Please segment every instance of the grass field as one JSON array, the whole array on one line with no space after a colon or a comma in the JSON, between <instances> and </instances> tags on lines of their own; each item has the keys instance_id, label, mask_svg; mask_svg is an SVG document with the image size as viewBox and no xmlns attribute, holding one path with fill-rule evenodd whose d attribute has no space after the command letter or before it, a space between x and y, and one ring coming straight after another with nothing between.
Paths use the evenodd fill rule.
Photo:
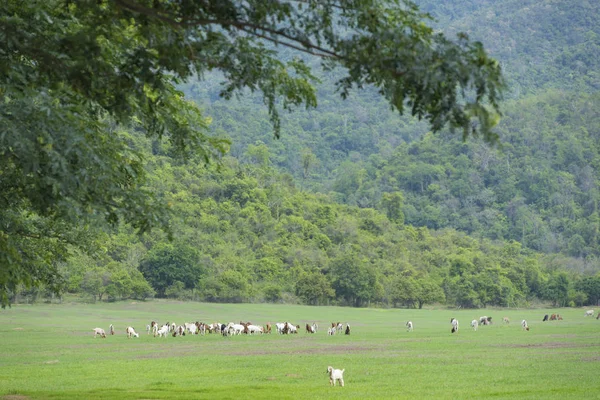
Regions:
<instances>
[{"instance_id":1,"label":"grass field","mask_svg":"<svg viewBox=\"0 0 600 400\"><path fill-rule=\"evenodd\" d=\"M600 321L584 316L583 309L537 310L393 310L277 305L213 304L152 301L143 303L20 305L0 311L0 399L52 398L57 399L225 399L410 398L463 399L484 397L530 399L583 399L600 397ZM155 338L145 333L145 326L153 319L162 322L202 321L207 322L251 321L260 324L289 321L302 326L299 335L276 335L223 337L216 335ZM346 387L329 387L326 371L328 365L345 369ZM325 329L333 321L349 322L352 328L351 335L328 336ZM473 332L468 324L481 315L491 315L495 323ZM108 328L112 322L118 333L106 339L93 338L93 327ZM140 338L127 339L123 331L130 324L140 332ZM304 332L304 325L317 321L320 331L312 336ZM564 317L563 321L542 322L543 315L558 312ZM450 334L450 316L460 320L459 334ZM414 332L406 332L404 325L409 318L414 324ZM528 319L530 331L524 332L519 324L522 319ZM502 325L502 316L511 318L510 325Z\"/></svg>"}]
</instances>

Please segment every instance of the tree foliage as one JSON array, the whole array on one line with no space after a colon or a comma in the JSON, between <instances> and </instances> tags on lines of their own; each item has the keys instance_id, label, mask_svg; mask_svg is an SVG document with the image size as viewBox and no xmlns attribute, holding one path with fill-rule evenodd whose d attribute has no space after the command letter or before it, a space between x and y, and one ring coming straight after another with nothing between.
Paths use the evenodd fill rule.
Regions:
<instances>
[{"instance_id":1,"label":"tree foliage","mask_svg":"<svg viewBox=\"0 0 600 400\"><path fill-rule=\"evenodd\" d=\"M0 297L4 306L8 301L7 293L21 283L28 285L42 283L58 288L61 282L52 263L64 260L68 245L80 245L67 234L73 224L102 220L115 225L122 220L143 233L157 226L168 227L169 208L142 186L146 180L143 156L133 151L127 130L139 130L154 140L167 139L172 153L184 158L209 161L226 153L229 141L207 134L207 118L176 89L176 85L196 76L201 78L212 71L219 71L224 79L218 95L228 99L250 90L262 93L276 136L280 131L279 108L289 110L301 105L314 108L316 100L312 70L301 57L279 58L275 48L287 48L321 59L327 71L340 66L344 72L335 84L342 97L348 97L352 88L373 85L400 114L409 108L411 114L428 120L435 131L445 126L462 129L464 136L481 134L485 139L494 140L491 128L495 123L502 82L499 65L485 53L483 46L461 34L454 43L424 24L429 19L410 1L341 0L317 2L159 1L136 0L68 1L7 0L0 5L0 184L0 261L9 271L0 275ZM307 174L311 162L303 168Z\"/></svg>"}]
</instances>

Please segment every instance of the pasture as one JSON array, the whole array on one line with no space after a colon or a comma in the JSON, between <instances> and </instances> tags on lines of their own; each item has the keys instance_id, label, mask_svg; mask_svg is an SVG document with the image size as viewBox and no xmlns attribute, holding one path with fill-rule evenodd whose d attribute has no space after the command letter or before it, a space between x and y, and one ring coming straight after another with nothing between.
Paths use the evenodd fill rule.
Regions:
<instances>
[{"instance_id":1,"label":"pasture","mask_svg":"<svg viewBox=\"0 0 600 400\"><path fill-rule=\"evenodd\" d=\"M151 301L102 304L18 305L0 312L0 399L180 399L223 399L412 398L459 399L485 397L531 399L582 399L599 397L600 321L584 315L584 309L524 310L440 310L362 309L260 304L215 304ZM157 338L146 334L145 327L152 319L161 323L250 321L259 325L288 321L301 326L299 335L225 336L216 335ZM345 388L330 387L326 370L328 365L344 370ZM333 321L351 324L351 335L327 336L327 328ZM482 326L474 333L469 321L482 315L493 316L493 326ZM117 333L105 339L93 338L93 327L108 328L112 322ZM134 326L141 337L127 340L124 328ZM559 312L565 320L542 322L542 316ZM317 334L305 333L304 325L314 322L320 324ZM459 333L451 334L450 317L456 317L460 323ZM410 319L414 324L414 332L407 332L404 325ZM530 332L522 331L521 319L528 320ZM511 319L509 326L502 323L504 315Z\"/></svg>"}]
</instances>

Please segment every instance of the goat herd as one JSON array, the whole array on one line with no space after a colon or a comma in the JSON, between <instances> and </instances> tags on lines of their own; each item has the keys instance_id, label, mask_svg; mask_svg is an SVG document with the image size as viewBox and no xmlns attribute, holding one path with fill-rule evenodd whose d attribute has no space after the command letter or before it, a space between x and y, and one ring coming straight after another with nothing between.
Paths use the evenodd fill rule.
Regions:
<instances>
[{"instance_id":1,"label":"goat herd","mask_svg":"<svg viewBox=\"0 0 600 400\"><path fill-rule=\"evenodd\" d=\"M251 322L245 322L224 324L218 323L206 324L202 322L188 323L187 322L182 325L178 325L174 323L167 323L161 326L155 321L145 327L147 334L152 333L154 337L165 337L170 334L174 337L189 334L194 335L198 334L202 335L215 333L225 336L245 334L258 334L271 333L273 327L270 322L264 326L252 324ZM296 334L300 331L300 326L286 322L274 324L277 333L282 334ZM338 333L350 334L350 326L347 322L345 328L341 322L331 324L327 331L327 335L334 335ZM479 325L488 325L492 324L492 317L483 316L478 319L473 319L470 324L472 329L477 332ZM129 326L125 331L127 338L136 337L140 336L133 327ZM306 323L306 333L315 333L319 330L317 323L310 324ZM551 314L550 316L546 314L543 318L543 322L564 319L558 314ZM456 333L459 329L459 321L455 318L451 318L451 333ZM105 338L107 337L105 330L101 328L93 328L94 338L98 336ZM414 326L412 321L408 321L405 325L408 332L413 331ZM529 331L529 327L527 321L523 318L521 325L523 330ZM587 310L583 316L594 316L594 310ZM112 323L109 328L110 335L116 334ZM503 324L510 324L509 317L503 317ZM596 318L600 320L600 311Z\"/></svg>"},{"instance_id":2,"label":"goat herd","mask_svg":"<svg viewBox=\"0 0 600 400\"><path fill-rule=\"evenodd\" d=\"M195 335L199 334L202 335L215 333L225 336L245 334L263 334L272 332L273 327L270 322L264 326L252 324L251 322L241 322L238 324L231 322L228 325L219 323L206 324L202 322L188 323L187 322L182 325L168 322L161 326L155 321L145 327L148 335L152 333L154 337L165 337L170 334L174 337L183 336L187 334ZM276 323L274 326L277 333L282 334L296 334L300 331L300 326L286 322L284 323ZM342 322L332 323L327 332L328 335L334 335L338 333L350 334L350 325L346 323L345 331ZM317 323L310 324L306 323L306 333L315 333L319 330ZM135 337L139 337L139 335L133 327L129 326L125 331L128 338ZM105 338L107 337L105 330L101 328L93 328L94 338L98 336ZM114 326L110 324L109 333L111 336L115 334Z\"/></svg>"}]
</instances>

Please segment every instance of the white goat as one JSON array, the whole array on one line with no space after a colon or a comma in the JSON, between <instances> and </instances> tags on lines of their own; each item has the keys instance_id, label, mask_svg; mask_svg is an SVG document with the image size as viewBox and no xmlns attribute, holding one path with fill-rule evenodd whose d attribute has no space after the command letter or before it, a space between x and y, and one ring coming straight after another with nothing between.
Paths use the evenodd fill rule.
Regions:
<instances>
[{"instance_id":1,"label":"white goat","mask_svg":"<svg viewBox=\"0 0 600 400\"><path fill-rule=\"evenodd\" d=\"M245 329L245 327L243 325L239 324L229 323L227 328L229 332L230 336L231 334L240 335Z\"/></svg>"},{"instance_id":2,"label":"white goat","mask_svg":"<svg viewBox=\"0 0 600 400\"><path fill-rule=\"evenodd\" d=\"M112 335L116 334L115 333L114 327L113 324L110 324L109 328L111 336Z\"/></svg>"},{"instance_id":3,"label":"white goat","mask_svg":"<svg viewBox=\"0 0 600 400\"><path fill-rule=\"evenodd\" d=\"M594 312L593 308L592 310L587 310L584 315L584 316L588 317L586 316L592 316L593 318Z\"/></svg>"},{"instance_id":4,"label":"white goat","mask_svg":"<svg viewBox=\"0 0 600 400\"><path fill-rule=\"evenodd\" d=\"M146 330L148 335L149 335L151 331L151 327L150 325L146 325Z\"/></svg>"},{"instance_id":5,"label":"white goat","mask_svg":"<svg viewBox=\"0 0 600 400\"><path fill-rule=\"evenodd\" d=\"M332 327L328 329L328 335L335 335L336 331L337 330L333 327Z\"/></svg>"},{"instance_id":6,"label":"white goat","mask_svg":"<svg viewBox=\"0 0 600 400\"><path fill-rule=\"evenodd\" d=\"M344 387L343 372L344 374L345 369L339 370L340 369L335 369L331 366L328 366L327 371L329 375L329 379L330 385L336 386L336 382L340 382L340 386Z\"/></svg>"},{"instance_id":7,"label":"white goat","mask_svg":"<svg viewBox=\"0 0 600 400\"><path fill-rule=\"evenodd\" d=\"M526 320L522 320L521 324L523 329L524 330L529 331L529 328Z\"/></svg>"},{"instance_id":8,"label":"white goat","mask_svg":"<svg viewBox=\"0 0 600 400\"><path fill-rule=\"evenodd\" d=\"M252 324L247 326L248 332L250 334L258 333L262 334L264 333L263 326L253 325Z\"/></svg>"},{"instance_id":9,"label":"white goat","mask_svg":"<svg viewBox=\"0 0 600 400\"><path fill-rule=\"evenodd\" d=\"M99 335L103 338L106 338L106 335L104 329L100 328L95 328L93 330L94 334L94 338L96 338L97 335Z\"/></svg>"},{"instance_id":10,"label":"white goat","mask_svg":"<svg viewBox=\"0 0 600 400\"><path fill-rule=\"evenodd\" d=\"M161 336L166 338L169 332L170 327L168 326L170 325L164 325L159 329L157 330L155 335L154 336L158 335L160 338Z\"/></svg>"},{"instance_id":11,"label":"white goat","mask_svg":"<svg viewBox=\"0 0 600 400\"><path fill-rule=\"evenodd\" d=\"M452 328L451 332L454 333L458 332L459 326L458 320L454 318L451 319Z\"/></svg>"},{"instance_id":12,"label":"white goat","mask_svg":"<svg viewBox=\"0 0 600 400\"><path fill-rule=\"evenodd\" d=\"M277 332L277 333L282 334L285 327L285 323L277 323L275 324Z\"/></svg>"},{"instance_id":13,"label":"white goat","mask_svg":"<svg viewBox=\"0 0 600 400\"><path fill-rule=\"evenodd\" d=\"M407 332L412 332L413 330L413 325L412 321L408 321L406 324Z\"/></svg>"},{"instance_id":14,"label":"white goat","mask_svg":"<svg viewBox=\"0 0 600 400\"><path fill-rule=\"evenodd\" d=\"M132 336L137 337L139 337L139 335L135 330L133 327L130 326L126 328L126 332L127 338L131 338Z\"/></svg>"},{"instance_id":15,"label":"white goat","mask_svg":"<svg viewBox=\"0 0 600 400\"><path fill-rule=\"evenodd\" d=\"M475 318L471 323L471 327L472 327L474 331L477 331L479 323L478 322Z\"/></svg>"}]
</instances>

